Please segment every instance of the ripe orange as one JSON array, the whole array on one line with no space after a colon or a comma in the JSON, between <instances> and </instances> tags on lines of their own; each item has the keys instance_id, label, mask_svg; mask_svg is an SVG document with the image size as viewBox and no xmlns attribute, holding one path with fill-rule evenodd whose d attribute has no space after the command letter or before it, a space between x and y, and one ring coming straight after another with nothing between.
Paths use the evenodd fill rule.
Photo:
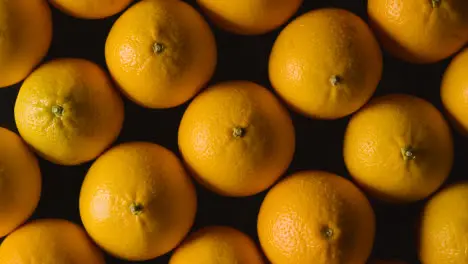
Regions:
<instances>
[{"instance_id":1,"label":"ripe orange","mask_svg":"<svg viewBox=\"0 0 468 264\"><path fill-rule=\"evenodd\" d=\"M450 129L440 112L428 102L422 99L407 95L388 95L374 100L354 116L349 123L345 136L344 145L344 157L346 165L350 173L359 184L377 198L393 202L411 202L425 198L437 190L448 176L451 170L453 161L453 143Z\"/></svg>"},{"instance_id":2,"label":"ripe orange","mask_svg":"<svg viewBox=\"0 0 468 264\"><path fill-rule=\"evenodd\" d=\"M43 157L55 163L66 165L74 165L86 162L95 158L109 146L119 135L123 122L124 114L123 103L118 93L113 89L111 81L102 69L94 63L80 59L58 59L42 65L27 78L20 89L15 106L15 118L18 129L25 141L29 144Z\"/></svg>"},{"instance_id":3,"label":"ripe orange","mask_svg":"<svg viewBox=\"0 0 468 264\"><path fill-rule=\"evenodd\" d=\"M41 174L37 160L20 138L14 133L6 129L0 127L0 238L11 232L24 222L31 216L39 201L41 193Z\"/></svg>"},{"instance_id":4,"label":"ripe orange","mask_svg":"<svg viewBox=\"0 0 468 264\"><path fill-rule=\"evenodd\" d=\"M21 81L37 66L46 54L51 43L52 35L52 20L50 10L46 0L0 0L0 88L12 85Z\"/></svg>"},{"instance_id":5,"label":"ripe orange","mask_svg":"<svg viewBox=\"0 0 468 264\"><path fill-rule=\"evenodd\" d=\"M109 34L106 44L105 51L106 61L112 76L125 94L132 100L143 106L151 108L168 108L178 106L191 98L208 82L215 70L217 55L215 39L208 25L200 14L188 4L180 0L145 0L136 4L129 9L116 21Z\"/></svg>"},{"instance_id":6,"label":"ripe orange","mask_svg":"<svg viewBox=\"0 0 468 264\"><path fill-rule=\"evenodd\" d=\"M433 264L450 263L457 264L468 263L468 253L466 249L468 248L468 221L468 183L460 183L451 186L443 190L437 194L428 202L423 210L420 230L419 247L419 255L420 259L423 264Z\"/></svg>"},{"instance_id":7,"label":"ripe orange","mask_svg":"<svg viewBox=\"0 0 468 264\"><path fill-rule=\"evenodd\" d=\"M272 263L285 264L311 263L318 264L364 264L372 251L375 229L375 219L373 211L367 199L350 181L330 173L318 171L308 171L294 174L281 182L270 190L262 204L258 218L258 235L264 251Z\"/></svg>"},{"instance_id":8,"label":"ripe orange","mask_svg":"<svg viewBox=\"0 0 468 264\"><path fill-rule=\"evenodd\" d=\"M464 0L368 0L368 10L370 22L385 48L394 56L407 61L415 63L432 63L447 58L462 48L468 42L468 1Z\"/></svg>"},{"instance_id":9,"label":"ripe orange","mask_svg":"<svg viewBox=\"0 0 468 264\"><path fill-rule=\"evenodd\" d=\"M278 100L266 89L256 84L245 81L233 81L215 85L195 98L186 111L182 119L179 129L179 148L187 164L199 182L216 193L228 196L249 196L265 190L275 182L288 167L292 160L295 148L295 141L294 128L288 112L284 109Z\"/></svg>"},{"instance_id":10,"label":"ripe orange","mask_svg":"<svg viewBox=\"0 0 468 264\"><path fill-rule=\"evenodd\" d=\"M382 70L382 55L377 42L368 26L357 16L347 11L338 9L319 9L305 14L292 22L283 30L275 42L270 56L269 69L270 80L277 93L291 106L297 111L310 117L324 119L336 119L353 113L365 104L373 94L381 78Z\"/></svg>"},{"instance_id":11,"label":"ripe orange","mask_svg":"<svg viewBox=\"0 0 468 264\"><path fill-rule=\"evenodd\" d=\"M7 237L0 246L0 263L17 264L82 264L105 264L104 258L99 250L90 240L82 228L75 224L65 220L51 219L45 219L32 222L20 228Z\"/></svg>"},{"instance_id":12,"label":"ripe orange","mask_svg":"<svg viewBox=\"0 0 468 264\"><path fill-rule=\"evenodd\" d=\"M230 1L208 0L197 0L198 3L210 18L220 27L231 32L244 35L250 35L266 33L277 28L286 22L299 8L304 0L271 0L267 1L261 0L242 0Z\"/></svg>"},{"instance_id":13,"label":"ripe orange","mask_svg":"<svg viewBox=\"0 0 468 264\"><path fill-rule=\"evenodd\" d=\"M95 242L108 252L113 255L123 259L138 261L155 258L168 252L177 246L189 231L195 218L197 198L194 187L179 160L172 152L156 144L139 142L123 144L112 149L105 153L93 164L85 178L80 195L80 211L82 220L86 229Z\"/></svg>"},{"instance_id":14,"label":"ripe orange","mask_svg":"<svg viewBox=\"0 0 468 264\"><path fill-rule=\"evenodd\" d=\"M52 4L63 12L75 17L87 19L96 19L103 18L114 15L126 8L133 0L98 0L100 1L92 0L50 0L51 4Z\"/></svg>"},{"instance_id":15,"label":"ripe orange","mask_svg":"<svg viewBox=\"0 0 468 264\"><path fill-rule=\"evenodd\" d=\"M468 135L468 83L467 71L468 65L468 48L455 57L445 72L441 89L441 98L445 108L449 115L456 125L456 126L463 134Z\"/></svg>"},{"instance_id":16,"label":"ripe orange","mask_svg":"<svg viewBox=\"0 0 468 264\"><path fill-rule=\"evenodd\" d=\"M200 230L192 235L175 251L168 264L245 264L263 264L262 255L255 244L249 236L233 228L220 226L212 226Z\"/></svg>"}]
</instances>

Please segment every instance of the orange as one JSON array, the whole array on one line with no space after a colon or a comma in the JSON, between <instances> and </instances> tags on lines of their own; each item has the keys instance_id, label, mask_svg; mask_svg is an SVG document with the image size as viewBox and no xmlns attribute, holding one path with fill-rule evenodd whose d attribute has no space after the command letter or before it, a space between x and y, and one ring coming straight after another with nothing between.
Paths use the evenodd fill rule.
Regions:
<instances>
[{"instance_id":1,"label":"orange","mask_svg":"<svg viewBox=\"0 0 468 264\"><path fill-rule=\"evenodd\" d=\"M55 163L66 165L74 165L86 162L95 158L109 146L119 135L123 122L124 114L123 103L118 93L113 89L111 81L103 70L94 63L80 59L58 59L42 65L27 78L20 89L15 106L15 118L18 129L24 140L29 144L43 157Z\"/></svg>"},{"instance_id":2,"label":"orange","mask_svg":"<svg viewBox=\"0 0 468 264\"><path fill-rule=\"evenodd\" d=\"M451 132L448 125L439 111L427 101L410 95L387 95L374 100L351 119L347 128L344 141L344 157L346 165L351 175L363 188L376 197L391 202L411 202L425 198L437 190L449 175L452 167L454 153Z\"/></svg>"},{"instance_id":3,"label":"orange","mask_svg":"<svg viewBox=\"0 0 468 264\"><path fill-rule=\"evenodd\" d=\"M468 246L468 221L468 183L464 182L450 186L437 194L428 202L423 210L420 228L419 247L419 255L420 259L423 264L442 264L440 263L461 264L468 263L468 253L466 249Z\"/></svg>"},{"instance_id":4,"label":"orange","mask_svg":"<svg viewBox=\"0 0 468 264\"><path fill-rule=\"evenodd\" d=\"M37 66L46 54L51 43L52 37L52 20L50 10L46 0L0 0L0 87L4 87L12 85L21 81Z\"/></svg>"},{"instance_id":5,"label":"orange","mask_svg":"<svg viewBox=\"0 0 468 264\"><path fill-rule=\"evenodd\" d=\"M20 228L7 237L0 246L0 263L19 264L76 264L80 263L93 264L105 264L103 255L87 236L83 229L77 225L66 220L52 219L45 219L32 222Z\"/></svg>"},{"instance_id":6,"label":"orange","mask_svg":"<svg viewBox=\"0 0 468 264\"><path fill-rule=\"evenodd\" d=\"M0 127L0 237L3 237L15 229L30 217L38 204L41 193L41 174L38 162L34 155L30 151L25 143L14 133L6 129Z\"/></svg>"},{"instance_id":7,"label":"orange","mask_svg":"<svg viewBox=\"0 0 468 264\"><path fill-rule=\"evenodd\" d=\"M214 226L204 228L193 234L175 251L168 264L256 264L264 264L262 255L250 237L239 231L230 227L218 226Z\"/></svg>"},{"instance_id":8,"label":"orange","mask_svg":"<svg viewBox=\"0 0 468 264\"><path fill-rule=\"evenodd\" d=\"M392 55L400 59L414 63L432 63L447 58L463 47L468 42L468 2L465 0L368 0L368 13L371 25L375 30L385 49L389 51Z\"/></svg>"},{"instance_id":9,"label":"orange","mask_svg":"<svg viewBox=\"0 0 468 264\"><path fill-rule=\"evenodd\" d=\"M143 106L151 108L168 108L178 106L193 97L209 80L214 72L217 59L216 43L210 28L201 15L188 4L180 0L143 0L130 8L114 23L106 42L105 53L107 64L112 76L125 94L133 101Z\"/></svg>"},{"instance_id":10,"label":"orange","mask_svg":"<svg viewBox=\"0 0 468 264\"><path fill-rule=\"evenodd\" d=\"M441 97L443 104L449 115L456 125L456 126L463 134L468 135L468 78L466 74L466 70L468 67L468 48L455 57L445 72L441 88Z\"/></svg>"},{"instance_id":11,"label":"orange","mask_svg":"<svg viewBox=\"0 0 468 264\"><path fill-rule=\"evenodd\" d=\"M304 0L242 0L230 1L208 0L197 0L199 5L214 22L218 26L228 31L239 34L248 35L262 34L273 30L285 23L295 14Z\"/></svg>"},{"instance_id":12,"label":"orange","mask_svg":"<svg viewBox=\"0 0 468 264\"><path fill-rule=\"evenodd\" d=\"M50 0L51 4L67 14L75 17L87 19L96 19L103 18L114 15L126 8L133 0L98 0L100 1L92 0L82 0L78 1L74 0Z\"/></svg>"},{"instance_id":13,"label":"orange","mask_svg":"<svg viewBox=\"0 0 468 264\"><path fill-rule=\"evenodd\" d=\"M123 259L138 261L155 258L168 252L177 246L189 231L195 218L197 200L195 190L179 159L170 151L156 144L140 142L122 144L110 150L101 156L92 166L87 174L82 187L79 203L81 218L86 229L95 242L108 252L113 255Z\"/></svg>"},{"instance_id":14,"label":"orange","mask_svg":"<svg viewBox=\"0 0 468 264\"><path fill-rule=\"evenodd\" d=\"M329 264L364 264L372 251L375 229L375 219L373 211L366 197L349 181L331 173L320 171L305 171L294 174L282 181L270 190L262 204L258 218L258 235L263 249L270 261L274 264L296 264L300 263Z\"/></svg>"},{"instance_id":15,"label":"orange","mask_svg":"<svg viewBox=\"0 0 468 264\"><path fill-rule=\"evenodd\" d=\"M215 85L195 98L189 106L182 119L179 129L179 148L186 162L198 181L211 190L219 194L229 196L249 196L265 190L275 182L288 167L292 160L295 148L295 137L293 124L288 113L276 98L265 88L253 83L245 81L232 81Z\"/></svg>"},{"instance_id":16,"label":"orange","mask_svg":"<svg viewBox=\"0 0 468 264\"><path fill-rule=\"evenodd\" d=\"M377 42L368 26L357 16L345 10L329 8L312 11L301 16L289 24L280 34L275 42L270 56L269 67L269 74L272 85L278 94L295 110L309 117L323 119L337 119L355 112L367 102L374 92L381 78L382 72L382 55Z\"/></svg>"}]
</instances>

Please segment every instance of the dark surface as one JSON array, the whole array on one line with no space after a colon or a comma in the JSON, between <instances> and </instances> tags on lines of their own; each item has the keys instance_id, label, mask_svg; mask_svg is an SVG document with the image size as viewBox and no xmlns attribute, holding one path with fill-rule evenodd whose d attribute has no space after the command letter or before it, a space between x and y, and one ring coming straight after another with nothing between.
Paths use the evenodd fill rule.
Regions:
<instances>
[{"instance_id":1,"label":"dark surface","mask_svg":"<svg viewBox=\"0 0 468 264\"><path fill-rule=\"evenodd\" d=\"M349 178L342 157L342 143L345 128L349 118L333 121L314 121L291 112L297 132L297 144L296 155L288 173L300 170L311 169L327 170ZM267 71L268 59L272 45L280 29L266 35L250 37L233 35L219 30L213 26L217 41L219 56L217 71L211 83L222 81L239 79L248 80L270 87ZM54 32L53 43L46 60L62 57L75 57L88 59L105 67L104 46L107 34L118 15L104 20L81 20L64 15L53 8ZM379 258L395 258L417 263L416 242L417 221L422 202L408 205L392 206L372 201L377 217L377 235L373 255ZM44 183L41 201L33 219L42 218L63 218L80 224L78 201L81 184L90 163L81 166L69 167L60 166L41 160L41 167ZM383 78L376 95L392 93L409 93L426 99L442 110L439 94L440 80L449 60L433 65L412 65L397 60L385 54ZM187 104L170 110L151 110L142 108L126 100L126 118L124 127L117 143L140 140L158 143L170 149L178 154L177 141L178 125ZM194 230L206 225L229 225L245 232L256 239L256 217L265 193L247 198L226 198L215 195L198 186L199 206ZM366 20L366 0L306 0L296 16L317 8L334 6L347 9L357 14ZM0 90L0 125L16 132L13 114L14 103L20 84L13 87ZM460 180L467 175L468 166L464 166L464 160L468 151L467 140L454 133L456 150L455 166L449 182ZM154 260L143 263L168 263L169 254ZM132 263L107 257L107 264ZM195 0L188 0L190 4L196 7Z\"/></svg>"}]
</instances>

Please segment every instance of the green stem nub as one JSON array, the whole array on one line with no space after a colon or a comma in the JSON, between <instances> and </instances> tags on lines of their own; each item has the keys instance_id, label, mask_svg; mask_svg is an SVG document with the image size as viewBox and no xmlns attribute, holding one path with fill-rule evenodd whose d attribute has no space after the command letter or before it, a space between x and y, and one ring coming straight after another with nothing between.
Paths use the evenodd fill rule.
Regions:
<instances>
[{"instance_id":1,"label":"green stem nub","mask_svg":"<svg viewBox=\"0 0 468 264\"><path fill-rule=\"evenodd\" d=\"M53 107L52 105L52 113L54 113L57 117L61 117L62 116L64 111L63 107L58 105L54 105Z\"/></svg>"},{"instance_id":2,"label":"green stem nub","mask_svg":"<svg viewBox=\"0 0 468 264\"><path fill-rule=\"evenodd\" d=\"M442 1L443 0L432 0L432 4L433 8L435 8L439 7Z\"/></svg>"},{"instance_id":3,"label":"green stem nub","mask_svg":"<svg viewBox=\"0 0 468 264\"><path fill-rule=\"evenodd\" d=\"M162 43L155 42L157 43L154 43L153 48L153 52L156 54L161 54L163 51L164 53L165 47Z\"/></svg>"},{"instance_id":4,"label":"green stem nub","mask_svg":"<svg viewBox=\"0 0 468 264\"><path fill-rule=\"evenodd\" d=\"M342 81L343 80L341 76L337 75L333 75L330 79L330 83L334 86L335 86L339 85Z\"/></svg>"},{"instance_id":5,"label":"green stem nub","mask_svg":"<svg viewBox=\"0 0 468 264\"><path fill-rule=\"evenodd\" d=\"M133 203L130 207L130 209L132 213L132 214L136 216L141 214L142 213L144 208L143 205L142 205L138 203Z\"/></svg>"},{"instance_id":6,"label":"green stem nub","mask_svg":"<svg viewBox=\"0 0 468 264\"><path fill-rule=\"evenodd\" d=\"M244 137L246 133L246 129L241 127L234 127L233 130L233 136L236 138L240 138Z\"/></svg>"},{"instance_id":7,"label":"green stem nub","mask_svg":"<svg viewBox=\"0 0 468 264\"><path fill-rule=\"evenodd\" d=\"M321 230L321 235L328 240L332 238L334 234L333 228L332 230L330 227L323 227Z\"/></svg>"},{"instance_id":8,"label":"green stem nub","mask_svg":"<svg viewBox=\"0 0 468 264\"><path fill-rule=\"evenodd\" d=\"M406 147L401 149L401 152L404 160L407 161L416 159L415 150L411 147Z\"/></svg>"}]
</instances>

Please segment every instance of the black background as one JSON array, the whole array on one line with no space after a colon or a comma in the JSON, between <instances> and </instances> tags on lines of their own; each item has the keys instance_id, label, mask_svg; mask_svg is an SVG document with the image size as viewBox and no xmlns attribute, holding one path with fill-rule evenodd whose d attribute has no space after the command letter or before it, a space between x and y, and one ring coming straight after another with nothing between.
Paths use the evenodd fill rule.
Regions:
<instances>
[{"instance_id":1,"label":"black background","mask_svg":"<svg viewBox=\"0 0 468 264\"><path fill-rule=\"evenodd\" d=\"M313 120L291 113L296 129L297 138L296 155L288 173L307 169L326 170L349 178L342 156L342 144L344 133L349 117L334 121ZM238 36L219 30L212 25L218 45L218 65L216 73L210 83L231 80L250 80L270 88L267 69L270 50L281 28L265 35L257 36ZM118 15L102 20L82 20L70 17L52 8L54 27L53 43L45 60L63 57L75 57L88 59L105 67L104 46L107 35ZM388 205L372 201L377 218L377 232L373 256L378 258L407 260L411 263L417 263L416 243L417 221L423 202L406 205ZM81 183L91 163L72 167L58 166L40 159L43 181L42 198L33 218L63 218L81 224L78 207L78 200ZM441 77L450 60L430 65L414 65L402 62L384 53L384 74L375 96L392 93L407 93L427 99L442 111L439 93ZM124 127L116 144L131 141L148 141L160 144L170 149L179 155L177 144L177 129L183 113L188 103L176 108L167 110L157 110L145 109L125 100L126 117ZM228 198L217 196L197 185L199 201L198 213L193 230L209 225L229 225L247 233L258 242L256 232L256 217L265 193L246 198ZM330 7L339 7L352 11L366 20L366 0L305 0L296 16L317 8ZM20 83L10 88L0 89L0 125L16 132L13 110ZM468 151L467 140L454 132L456 154L454 168L448 183L464 179L468 169L464 160ZM168 263L170 254L144 263ZM108 264L132 263L106 256ZM197 8L195 0L184 0Z\"/></svg>"}]
</instances>

